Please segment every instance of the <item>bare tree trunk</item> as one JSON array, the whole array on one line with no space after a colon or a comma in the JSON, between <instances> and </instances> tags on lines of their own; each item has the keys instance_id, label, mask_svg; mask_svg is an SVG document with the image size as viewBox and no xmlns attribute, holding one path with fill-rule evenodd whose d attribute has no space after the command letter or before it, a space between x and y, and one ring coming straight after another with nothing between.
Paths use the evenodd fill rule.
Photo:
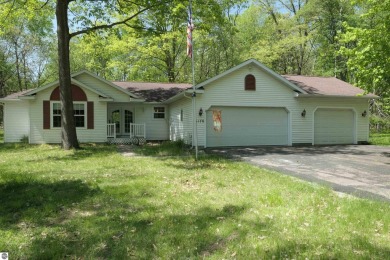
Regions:
<instances>
[{"instance_id":1,"label":"bare tree trunk","mask_svg":"<svg viewBox=\"0 0 390 260\"><path fill-rule=\"evenodd\" d=\"M24 85L24 89L27 90L28 88L27 70L27 66L26 62L27 64L26 57L26 53L22 53L23 65L23 71Z\"/></svg>"},{"instance_id":2,"label":"bare tree trunk","mask_svg":"<svg viewBox=\"0 0 390 260\"><path fill-rule=\"evenodd\" d=\"M14 42L14 47L16 63L16 68L18 83L19 90L22 91L23 89L21 80L20 69L20 62L18 48L18 43L16 39Z\"/></svg>"},{"instance_id":3,"label":"bare tree trunk","mask_svg":"<svg viewBox=\"0 0 390 260\"><path fill-rule=\"evenodd\" d=\"M59 73L60 93L62 122L61 120L62 128L61 126L62 143L63 149L68 150L72 148L79 148L79 143L78 143L76 130L74 122L73 103L71 88L70 61L69 55L70 51L69 47L70 37L68 23L68 13L67 15L69 0L57 0L56 7L57 32L58 42Z\"/></svg>"}]
</instances>

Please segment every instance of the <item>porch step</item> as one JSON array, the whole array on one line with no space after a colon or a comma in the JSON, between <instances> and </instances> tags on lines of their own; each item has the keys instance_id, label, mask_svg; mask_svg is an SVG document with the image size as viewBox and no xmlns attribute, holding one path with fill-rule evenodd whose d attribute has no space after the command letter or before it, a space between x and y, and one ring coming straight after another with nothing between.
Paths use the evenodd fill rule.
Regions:
<instances>
[{"instance_id":1,"label":"porch step","mask_svg":"<svg viewBox=\"0 0 390 260\"><path fill-rule=\"evenodd\" d=\"M127 137L118 137L116 138L108 138L107 141L110 144L125 144L130 145L128 144L138 145L142 145L146 143L146 139L142 137L131 137L133 138Z\"/></svg>"}]
</instances>

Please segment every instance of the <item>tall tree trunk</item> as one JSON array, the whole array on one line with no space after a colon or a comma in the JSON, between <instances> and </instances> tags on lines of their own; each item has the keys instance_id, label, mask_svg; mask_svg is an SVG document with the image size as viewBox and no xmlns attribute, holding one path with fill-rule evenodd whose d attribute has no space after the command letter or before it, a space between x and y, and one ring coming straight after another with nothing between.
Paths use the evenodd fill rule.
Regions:
<instances>
[{"instance_id":1,"label":"tall tree trunk","mask_svg":"<svg viewBox=\"0 0 390 260\"><path fill-rule=\"evenodd\" d=\"M18 43L16 39L14 42L14 47L16 63L16 68L18 83L19 91L21 91L23 90L22 81L21 83L20 66L20 60L19 58Z\"/></svg>"},{"instance_id":2,"label":"tall tree trunk","mask_svg":"<svg viewBox=\"0 0 390 260\"><path fill-rule=\"evenodd\" d=\"M57 34L58 40L59 75L59 83L62 119L61 124L62 124L61 131L62 143L63 149L68 150L72 148L79 148L79 143L78 143L76 130L74 122L73 103L71 88L70 61L69 55L70 51L69 47L70 37L68 23L68 8L69 0L57 0L56 5Z\"/></svg>"}]
</instances>

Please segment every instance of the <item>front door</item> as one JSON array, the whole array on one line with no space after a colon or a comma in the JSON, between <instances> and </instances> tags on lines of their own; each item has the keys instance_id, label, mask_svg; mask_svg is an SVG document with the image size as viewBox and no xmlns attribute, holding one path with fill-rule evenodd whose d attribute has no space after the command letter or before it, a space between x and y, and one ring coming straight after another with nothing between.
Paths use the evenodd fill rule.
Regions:
<instances>
[{"instance_id":1,"label":"front door","mask_svg":"<svg viewBox=\"0 0 390 260\"><path fill-rule=\"evenodd\" d=\"M128 135L130 132L130 124L134 122L134 118L132 109L118 108L111 108L108 113L108 117L109 123L115 123L116 127L116 134L119 135Z\"/></svg>"}]
</instances>

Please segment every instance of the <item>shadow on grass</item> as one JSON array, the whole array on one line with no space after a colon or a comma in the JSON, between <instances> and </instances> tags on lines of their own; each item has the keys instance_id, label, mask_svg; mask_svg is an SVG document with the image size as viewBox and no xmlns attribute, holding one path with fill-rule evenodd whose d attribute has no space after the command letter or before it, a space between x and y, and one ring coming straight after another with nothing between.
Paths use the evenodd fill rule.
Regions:
<instances>
[{"instance_id":1,"label":"shadow on grass","mask_svg":"<svg viewBox=\"0 0 390 260\"><path fill-rule=\"evenodd\" d=\"M8 144L0 144L0 152L11 152L9 151L17 152L26 152L33 151L32 155L41 149L45 152L49 149L60 151L65 153L60 153L57 155L48 155L47 157L36 159L26 159L25 162L41 162L62 160L63 161L74 161L81 160L92 157L97 158L101 157L105 157L111 154L117 154L116 147L117 146L105 144L82 144L80 149L76 150L64 151L61 150L60 145L40 145L17 143Z\"/></svg>"},{"instance_id":2,"label":"shadow on grass","mask_svg":"<svg viewBox=\"0 0 390 260\"><path fill-rule=\"evenodd\" d=\"M343 251L343 247L337 246L331 243L326 243L316 246L310 241L302 242L304 241L288 241L281 239L278 241L276 247L272 250L266 251L266 255L270 258L279 259L291 259L303 257L306 252L311 252L311 255L316 255L318 259L388 259L390 255L390 248L376 245L370 242L368 238L359 236L347 241L348 250ZM350 251L349 247L352 247L352 252L347 253L344 251Z\"/></svg>"},{"instance_id":3,"label":"shadow on grass","mask_svg":"<svg viewBox=\"0 0 390 260\"><path fill-rule=\"evenodd\" d=\"M83 223L94 228L89 230L82 226L75 228L71 224L72 230L67 230L73 234L77 228L78 236L76 243L74 235L68 235L59 239L56 234L35 240L31 248L32 258L45 258L49 257L60 258L68 257L77 258L126 259L124 258L147 259L161 258L178 259L200 257L206 257L216 252L225 250L229 243L235 243L240 240L244 240L247 233L252 229L261 230L268 228L269 223L251 223L247 225L243 223L244 228L237 227L238 217L248 209L244 206L238 205L226 205L220 209L205 207L200 208L196 211L186 214L159 215L160 208L152 207L144 207L142 212L121 212L119 219L118 214L108 219L104 220L94 217L84 220ZM227 222L231 223L232 227L229 231L217 232L218 227ZM154 211L146 215L145 211ZM85 253L89 247L89 255Z\"/></svg>"},{"instance_id":4,"label":"shadow on grass","mask_svg":"<svg viewBox=\"0 0 390 260\"><path fill-rule=\"evenodd\" d=\"M120 145L118 150L123 153L128 152L134 153L135 155L144 156L162 157L171 156L192 156L193 152L188 145L187 145L182 141L176 141L174 142L170 141L166 141L161 143L148 143L142 146Z\"/></svg>"},{"instance_id":5,"label":"shadow on grass","mask_svg":"<svg viewBox=\"0 0 390 260\"><path fill-rule=\"evenodd\" d=\"M27 222L36 225L46 225L49 218L58 215L59 212L73 204L80 202L86 198L93 196L100 190L91 188L86 184L79 180L66 180L49 183L31 179L29 180L8 180L0 184L0 203L2 211L0 217L0 225L4 228L8 229L13 228L19 228L20 222Z\"/></svg>"}]
</instances>

